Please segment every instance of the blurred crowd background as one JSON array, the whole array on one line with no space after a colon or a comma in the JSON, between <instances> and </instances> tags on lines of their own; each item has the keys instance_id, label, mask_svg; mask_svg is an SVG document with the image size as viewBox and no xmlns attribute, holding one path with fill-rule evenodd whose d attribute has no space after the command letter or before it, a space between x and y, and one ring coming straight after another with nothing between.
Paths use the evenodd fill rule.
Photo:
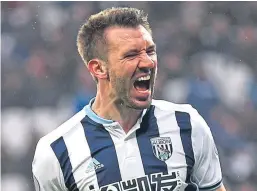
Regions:
<instances>
[{"instance_id":1,"label":"blurred crowd background","mask_svg":"<svg viewBox=\"0 0 257 191\"><path fill-rule=\"evenodd\" d=\"M219 151L225 184L228 191L257 191L257 2L103 2L1 2L1 9L1 114L2 136L1 149L2 191L34 191L31 170L31 165L37 140L58 126L84 106L96 94L95 85L77 52L76 43L76 35L81 24L91 15L105 8L116 6L129 6L144 9L148 14L157 48L159 64L158 75L155 94L155 98L168 100L178 103L190 103L200 112L210 126Z\"/></svg>"}]
</instances>

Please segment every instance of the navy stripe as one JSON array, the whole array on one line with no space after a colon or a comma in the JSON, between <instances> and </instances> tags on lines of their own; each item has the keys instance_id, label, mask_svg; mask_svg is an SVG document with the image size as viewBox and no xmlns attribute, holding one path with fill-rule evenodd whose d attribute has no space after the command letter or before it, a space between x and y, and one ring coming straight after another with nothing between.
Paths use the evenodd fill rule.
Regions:
<instances>
[{"instance_id":1,"label":"navy stripe","mask_svg":"<svg viewBox=\"0 0 257 191\"><path fill-rule=\"evenodd\" d=\"M82 126L83 124L85 134L90 150L91 153L91 157L96 159L98 162L104 165L104 167L97 169L96 168L96 173L99 187L103 187L102 186L117 182L122 180L121 176L120 171L117 155L113 141L109 133L104 127L102 124L99 124L92 120L87 116L82 120Z\"/></svg>"},{"instance_id":2,"label":"navy stripe","mask_svg":"<svg viewBox=\"0 0 257 191\"><path fill-rule=\"evenodd\" d=\"M202 190L211 190L220 186L222 182L222 180L220 181L214 185L212 186L201 188L198 189Z\"/></svg>"},{"instance_id":3,"label":"navy stripe","mask_svg":"<svg viewBox=\"0 0 257 191\"><path fill-rule=\"evenodd\" d=\"M151 105L149 109L144 116L141 123L140 129L138 129L136 133L138 145L140 152L142 160L145 173L147 175L155 173L163 172L164 174L168 174L167 166L165 162L160 160L154 155L152 147L150 140L152 138L158 137L160 136L158 127L157 120L154 114L155 106Z\"/></svg>"},{"instance_id":4,"label":"navy stripe","mask_svg":"<svg viewBox=\"0 0 257 191\"><path fill-rule=\"evenodd\" d=\"M64 178L65 184L69 191L79 191L79 190L75 181L72 170L72 166L70 160L67 148L65 143L63 137L61 137L55 141L51 144L52 149L54 152L59 162Z\"/></svg>"},{"instance_id":5,"label":"navy stripe","mask_svg":"<svg viewBox=\"0 0 257 191\"><path fill-rule=\"evenodd\" d=\"M185 155L186 162L187 166L187 170L186 183L188 183L189 184L187 188L184 190L187 191L196 190L195 185L191 184L190 183L190 179L193 167L195 163L194 154L192 146L192 137L191 139L192 132L192 128L190 120L190 116L189 114L184 112L176 111L175 114L178 125L180 128L180 135Z\"/></svg>"}]
</instances>

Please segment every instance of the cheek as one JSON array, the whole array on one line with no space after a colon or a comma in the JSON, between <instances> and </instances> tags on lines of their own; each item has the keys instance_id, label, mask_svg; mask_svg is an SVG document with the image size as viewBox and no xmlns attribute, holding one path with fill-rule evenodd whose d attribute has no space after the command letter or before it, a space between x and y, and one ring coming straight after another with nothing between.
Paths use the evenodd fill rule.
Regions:
<instances>
[{"instance_id":1,"label":"cheek","mask_svg":"<svg viewBox=\"0 0 257 191\"><path fill-rule=\"evenodd\" d=\"M134 73L137 68L138 62L139 62L138 59L134 59L132 60L131 60L124 62L120 68L120 73L124 76L131 77L133 73Z\"/></svg>"},{"instance_id":2,"label":"cheek","mask_svg":"<svg viewBox=\"0 0 257 191\"><path fill-rule=\"evenodd\" d=\"M158 65L158 61L156 60L154 60L154 67L157 67Z\"/></svg>"},{"instance_id":3,"label":"cheek","mask_svg":"<svg viewBox=\"0 0 257 191\"><path fill-rule=\"evenodd\" d=\"M153 55L155 56L152 56L152 60L154 63L156 67L158 64L157 55Z\"/></svg>"}]
</instances>

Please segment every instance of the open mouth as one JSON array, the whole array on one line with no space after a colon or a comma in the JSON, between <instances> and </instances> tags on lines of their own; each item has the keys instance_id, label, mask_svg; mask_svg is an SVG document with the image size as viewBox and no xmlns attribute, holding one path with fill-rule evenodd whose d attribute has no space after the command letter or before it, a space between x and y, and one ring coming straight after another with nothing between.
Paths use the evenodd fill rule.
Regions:
<instances>
[{"instance_id":1,"label":"open mouth","mask_svg":"<svg viewBox=\"0 0 257 191\"><path fill-rule=\"evenodd\" d=\"M134 83L134 86L137 91L145 91L149 90L150 86L150 75L146 75L148 76L138 78Z\"/></svg>"}]
</instances>

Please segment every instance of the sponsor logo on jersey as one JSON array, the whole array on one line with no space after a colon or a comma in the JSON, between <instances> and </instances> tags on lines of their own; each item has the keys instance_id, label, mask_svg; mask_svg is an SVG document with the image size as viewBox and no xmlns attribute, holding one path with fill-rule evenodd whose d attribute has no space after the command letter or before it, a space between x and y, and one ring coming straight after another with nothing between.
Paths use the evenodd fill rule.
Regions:
<instances>
[{"instance_id":1,"label":"sponsor logo on jersey","mask_svg":"<svg viewBox=\"0 0 257 191\"><path fill-rule=\"evenodd\" d=\"M146 175L142 177L122 181L103 186L98 189L95 189L95 187L93 184L88 187L90 191L142 191L170 191L181 190L183 186L179 175L179 171L174 171L169 174L157 173L149 175Z\"/></svg>"},{"instance_id":2,"label":"sponsor logo on jersey","mask_svg":"<svg viewBox=\"0 0 257 191\"><path fill-rule=\"evenodd\" d=\"M154 155L160 160L162 161L166 161L167 160L171 157L173 149L172 146L171 138L169 137L158 137L150 139Z\"/></svg>"},{"instance_id":3,"label":"sponsor logo on jersey","mask_svg":"<svg viewBox=\"0 0 257 191\"><path fill-rule=\"evenodd\" d=\"M104 165L102 164L94 158L92 158L92 159L86 170L87 173L92 171L96 171L96 170L104 167Z\"/></svg>"}]
</instances>

